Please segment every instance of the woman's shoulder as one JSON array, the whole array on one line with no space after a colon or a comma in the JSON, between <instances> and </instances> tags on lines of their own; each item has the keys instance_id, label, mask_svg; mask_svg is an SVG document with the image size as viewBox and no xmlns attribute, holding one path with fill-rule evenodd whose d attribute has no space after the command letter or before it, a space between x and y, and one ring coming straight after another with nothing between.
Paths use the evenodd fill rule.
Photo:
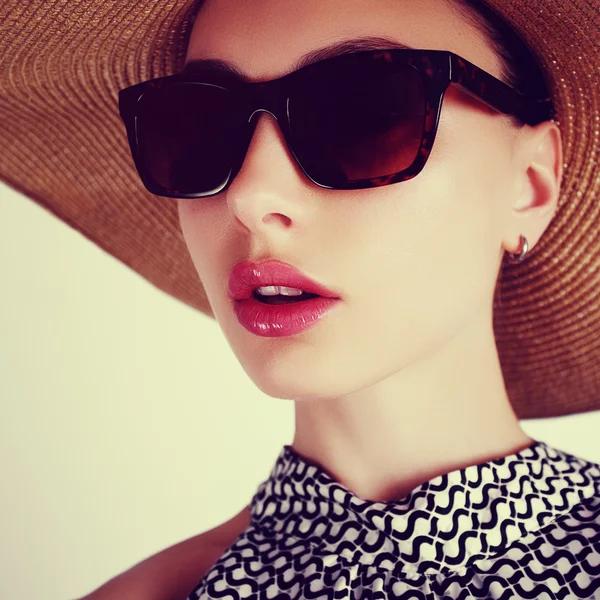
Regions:
<instances>
[{"instance_id":1,"label":"woman's shoulder","mask_svg":"<svg viewBox=\"0 0 600 600\"><path fill-rule=\"evenodd\" d=\"M189 594L225 551L250 524L250 506L248 505L230 519L214 528L182 541L147 558L110 580L94 591L78 600L181 600Z\"/></svg>"}]
</instances>

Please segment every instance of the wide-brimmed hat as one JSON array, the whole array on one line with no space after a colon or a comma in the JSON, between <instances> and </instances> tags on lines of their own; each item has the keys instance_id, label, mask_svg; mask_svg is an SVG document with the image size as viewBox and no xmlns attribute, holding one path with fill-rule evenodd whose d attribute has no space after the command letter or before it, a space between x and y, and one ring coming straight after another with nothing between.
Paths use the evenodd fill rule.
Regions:
<instances>
[{"instance_id":1,"label":"wide-brimmed hat","mask_svg":"<svg viewBox=\"0 0 600 600\"><path fill-rule=\"evenodd\" d=\"M165 292L214 318L206 293L194 267L181 232L176 201L147 193L136 172L118 107L118 91L139 82L179 72L183 65L197 0L15 0L4 0L0 8L0 140L0 179L52 213ZM547 417L600 409L600 210L597 199L600 186L600 6L599 0L486 0L516 31L531 48L546 75L564 145L564 173L558 209L546 232L524 262L504 265L499 281L501 302L494 312L494 331L508 396L519 418Z\"/></svg>"}]
</instances>

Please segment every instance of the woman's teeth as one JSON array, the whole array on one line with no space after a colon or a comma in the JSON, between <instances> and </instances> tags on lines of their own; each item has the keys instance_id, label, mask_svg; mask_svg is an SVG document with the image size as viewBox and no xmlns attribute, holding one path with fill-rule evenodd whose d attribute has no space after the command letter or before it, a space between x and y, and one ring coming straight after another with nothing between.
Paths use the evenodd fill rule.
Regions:
<instances>
[{"instance_id":1,"label":"woman's teeth","mask_svg":"<svg viewBox=\"0 0 600 600\"><path fill-rule=\"evenodd\" d=\"M255 298L261 302L269 304L282 304L298 302L309 300L318 296L318 295L305 292L299 289L282 286L264 286L256 289L254 295Z\"/></svg>"},{"instance_id":2,"label":"woman's teeth","mask_svg":"<svg viewBox=\"0 0 600 600\"><path fill-rule=\"evenodd\" d=\"M256 292L261 295L268 296L284 295L287 296L299 296L304 292L300 289L282 286L266 286L257 288Z\"/></svg>"}]
</instances>

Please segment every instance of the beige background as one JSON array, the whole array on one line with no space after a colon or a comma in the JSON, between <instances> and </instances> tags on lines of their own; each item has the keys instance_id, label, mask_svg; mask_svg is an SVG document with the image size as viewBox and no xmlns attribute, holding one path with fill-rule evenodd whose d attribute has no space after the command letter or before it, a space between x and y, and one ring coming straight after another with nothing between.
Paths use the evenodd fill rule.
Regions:
<instances>
[{"instance_id":1,"label":"beige background","mask_svg":"<svg viewBox=\"0 0 600 600\"><path fill-rule=\"evenodd\" d=\"M68 600L81 596L151 554L228 519L249 502L257 485L266 478L281 448L293 439L293 407L290 401L270 398L257 390L241 368L215 322L163 293L28 199L0 184L0 472L0 598L43 598L47 600ZM560 418L521 422L529 435L584 458L600 462L600 411Z\"/></svg>"}]
</instances>

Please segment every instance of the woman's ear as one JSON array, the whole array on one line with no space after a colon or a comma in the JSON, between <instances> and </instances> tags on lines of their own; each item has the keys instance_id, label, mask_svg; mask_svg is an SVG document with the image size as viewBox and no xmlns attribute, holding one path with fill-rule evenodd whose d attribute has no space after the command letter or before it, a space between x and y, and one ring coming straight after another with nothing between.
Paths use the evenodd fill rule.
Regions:
<instances>
[{"instance_id":1,"label":"woman's ear","mask_svg":"<svg viewBox=\"0 0 600 600\"><path fill-rule=\"evenodd\" d=\"M514 165L517 170L515 180L516 184L514 200L511 205L512 214L508 221L508 229L504 242L505 249L510 252L518 252L520 247L520 235L524 235L528 241L530 249L534 247L547 228L557 210L563 175L563 149L560 129L554 121L546 121L535 126L523 126L519 132L515 142Z\"/></svg>"}]
</instances>

